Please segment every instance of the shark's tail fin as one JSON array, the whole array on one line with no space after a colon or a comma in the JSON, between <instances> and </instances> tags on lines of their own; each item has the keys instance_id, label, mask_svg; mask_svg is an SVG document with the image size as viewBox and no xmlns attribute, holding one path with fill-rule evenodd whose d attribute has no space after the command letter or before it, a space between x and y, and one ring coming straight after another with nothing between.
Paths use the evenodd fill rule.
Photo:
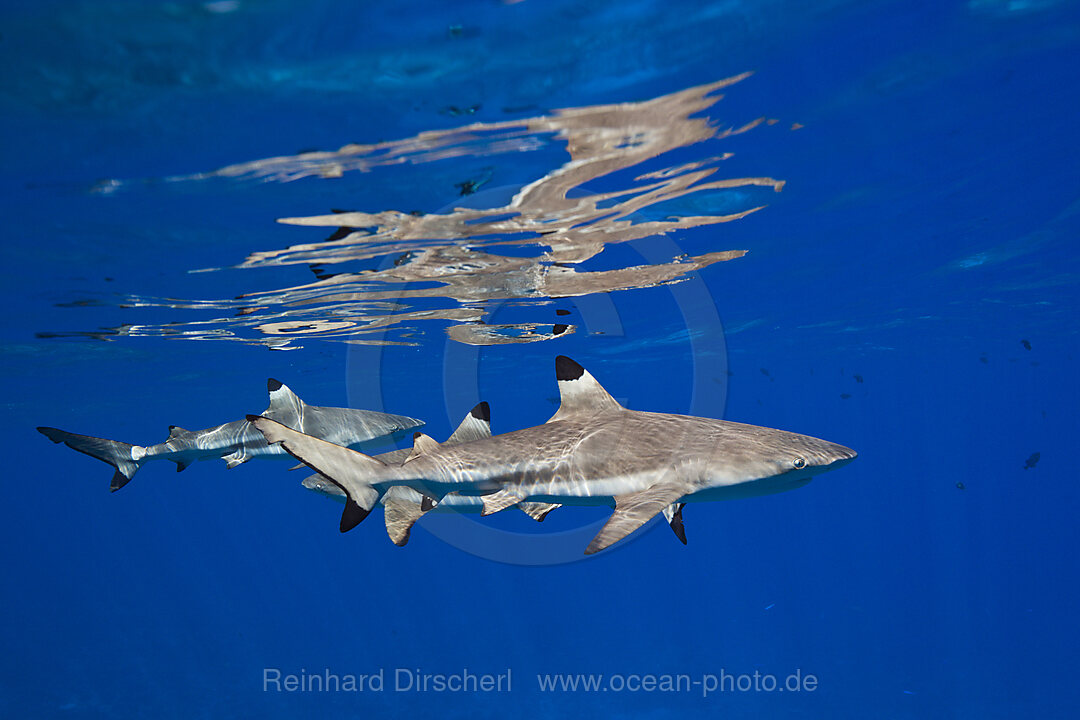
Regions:
<instances>
[{"instance_id":1,"label":"shark's tail fin","mask_svg":"<svg viewBox=\"0 0 1080 720\"><path fill-rule=\"evenodd\" d=\"M110 485L110 491L115 492L128 483L141 465L141 457L137 461L135 450L143 451L141 447L117 441L71 433L50 427L40 427L36 429L55 443L62 443L77 451L98 459L111 465L116 469Z\"/></svg>"},{"instance_id":2,"label":"shark's tail fin","mask_svg":"<svg viewBox=\"0 0 1080 720\"><path fill-rule=\"evenodd\" d=\"M346 495L346 506L340 522L340 532L346 532L361 522L382 497L384 489L375 489L372 482L387 466L380 460L297 431L265 416L249 415L245 418L262 433L269 444L279 444L291 455L340 488Z\"/></svg>"}]
</instances>

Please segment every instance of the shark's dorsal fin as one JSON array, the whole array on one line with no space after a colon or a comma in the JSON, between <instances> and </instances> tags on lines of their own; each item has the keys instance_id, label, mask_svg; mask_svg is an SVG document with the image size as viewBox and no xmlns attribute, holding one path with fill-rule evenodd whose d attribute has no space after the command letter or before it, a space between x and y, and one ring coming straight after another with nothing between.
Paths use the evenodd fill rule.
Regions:
<instances>
[{"instance_id":1,"label":"shark's dorsal fin","mask_svg":"<svg viewBox=\"0 0 1080 720\"><path fill-rule=\"evenodd\" d=\"M180 436L185 434L189 434L189 431L179 426L173 425L169 425L169 433L168 440L172 440Z\"/></svg>"},{"instance_id":2,"label":"shark's dorsal fin","mask_svg":"<svg viewBox=\"0 0 1080 720\"><path fill-rule=\"evenodd\" d=\"M267 380L267 387L270 399L269 405L263 416L268 417L290 427L297 429L304 405L303 401L287 386L272 378Z\"/></svg>"},{"instance_id":3,"label":"shark's dorsal fin","mask_svg":"<svg viewBox=\"0 0 1080 720\"><path fill-rule=\"evenodd\" d=\"M479 439L491 437L490 410L487 402L480 402L466 416L446 442L448 444L464 443Z\"/></svg>"},{"instance_id":4,"label":"shark's dorsal fin","mask_svg":"<svg viewBox=\"0 0 1080 720\"><path fill-rule=\"evenodd\" d=\"M622 409L618 402L579 364L566 356L558 356L555 361L556 373L561 399L560 409L546 422L553 422L577 415L610 412Z\"/></svg>"},{"instance_id":5,"label":"shark's dorsal fin","mask_svg":"<svg viewBox=\"0 0 1080 720\"><path fill-rule=\"evenodd\" d=\"M425 454L430 452L439 447L439 443L429 436L419 432L414 434L414 444L412 452L405 461L405 464Z\"/></svg>"}]
</instances>

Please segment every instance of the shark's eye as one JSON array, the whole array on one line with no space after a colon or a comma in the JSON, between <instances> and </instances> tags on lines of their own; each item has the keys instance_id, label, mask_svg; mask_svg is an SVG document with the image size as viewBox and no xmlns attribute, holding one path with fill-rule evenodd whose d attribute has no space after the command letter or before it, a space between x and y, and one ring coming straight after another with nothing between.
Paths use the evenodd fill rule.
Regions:
<instances>
[{"instance_id":1,"label":"shark's eye","mask_svg":"<svg viewBox=\"0 0 1080 720\"><path fill-rule=\"evenodd\" d=\"M793 467L796 469L803 469L806 465L806 461L800 457L796 457L792 462Z\"/></svg>"}]
</instances>

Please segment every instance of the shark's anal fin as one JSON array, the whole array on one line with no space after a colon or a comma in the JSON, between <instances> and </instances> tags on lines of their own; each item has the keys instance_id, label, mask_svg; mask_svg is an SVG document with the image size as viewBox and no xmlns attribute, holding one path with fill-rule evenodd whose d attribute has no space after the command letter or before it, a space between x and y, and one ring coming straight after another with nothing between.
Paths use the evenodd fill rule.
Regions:
<instances>
[{"instance_id":1,"label":"shark's anal fin","mask_svg":"<svg viewBox=\"0 0 1080 720\"><path fill-rule=\"evenodd\" d=\"M504 488L490 494L482 496L483 509L480 515L487 516L515 505L527 497L517 488L504 487Z\"/></svg>"},{"instance_id":2,"label":"shark's anal fin","mask_svg":"<svg viewBox=\"0 0 1080 720\"><path fill-rule=\"evenodd\" d=\"M175 460L177 472L181 472L191 465L194 459L188 459L184 460Z\"/></svg>"},{"instance_id":3,"label":"shark's anal fin","mask_svg":"<svg viewBox=\"0 0 1080 720\"><path fill-rule=\"evenodd\" d=\"M615 511L604 526L590 543L585 551L585 555L591 555L610 546L633 532L684 495L684 487L674 484L666 484L661 482L641 491L615 497L616 505Z\"/></svg>"},{"instance_id":4,"label":"shark's anal fin","mask_svg":"<svg viewBox=\"0 0 1080 720\"><path fill-rule=\"evenodd\" d=\"M623 408L580 364L565 356L558 356L555 361L556 375L561 398L559 410L547 422L553 422L575 416L616 411Z\"/></svg>"},{"instance_id":5,"label":"shark's anal fin","mask_svg":"<svg viewBox=\"0 0 1080 720\"><path fill-rule=\"evenodd\" d=\"M687 543L682 515L682 511L685 503L674 503L663 509L663 514L669 525L679 540L686 546Z\"/></svg>"},{"instance_id":6,"label":"shark's anal fin","mask_svg":"<svg viewBox=\"0 0 1080 720\"><path fill-rule=\"evenodd\" d=\"M563 506L560 504L537 502L519 502L518 507L526 514L537 522L543 522L547 515L552 511Z\"/></svg>"}]
</instances>

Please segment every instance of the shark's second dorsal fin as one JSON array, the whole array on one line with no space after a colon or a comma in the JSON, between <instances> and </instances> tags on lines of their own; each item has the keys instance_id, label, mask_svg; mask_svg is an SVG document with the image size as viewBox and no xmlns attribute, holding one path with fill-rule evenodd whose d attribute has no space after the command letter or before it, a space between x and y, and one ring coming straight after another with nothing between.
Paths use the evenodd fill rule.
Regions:
<instances>
[{"instance_id":1,"label":"shark's second dorsal fin","mask_svg":"<svg viewBox=\"0 0 1080 720\"><path fill-rule=\"evenodd\" d=\"M168 440L172 440L182 435L189 434L189 431L179 426L171 425L169 427L169 433Z\"/></svg>"},{"instance_id":2,"label":"shark's second dorsal fin","mask_svg":"<svg viewBox=\"0 0 1080 720\"><path fill-rule=\"evenodd\" d=\"M619 404L580 364L565 356L558 356L555 361L556 373L561 399L560 409L547 422L553 422L577 415L602 413L622 409Z\"/></svg>"},{"instance_id":3,"label":"shark's second dorsal fin","mask_svg":"<svg viewBox=\"0 0 1080 720\"><path fill-rule=\"evenodd\" d=\"M304 402L289 388L276 379L271 378L266 382L270 400L269 406L262 416L268 417L289 427L298 428Z\"/></svg>"},{"instance_id":4,"label":"shark's second dorsal fin","mask_svg":"<svg viewBox=\"0 0 1080 720\"><path fill-rule=\"evenodd\" d=\"M425 454L430 452L439 447L439 443L429 436L419 432L414 434L414 444L412 452L404 462L407 463Z\"/></svg>"}]
</instances>

